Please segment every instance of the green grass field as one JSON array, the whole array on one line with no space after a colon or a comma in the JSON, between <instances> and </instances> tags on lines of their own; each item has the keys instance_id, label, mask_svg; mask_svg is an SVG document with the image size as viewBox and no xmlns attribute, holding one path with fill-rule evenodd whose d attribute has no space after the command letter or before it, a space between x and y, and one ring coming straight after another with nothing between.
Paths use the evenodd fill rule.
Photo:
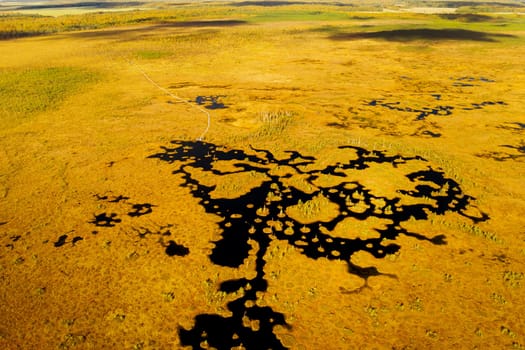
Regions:
<instances>
[{"instance_id":1,"label":"green grass field","mask_svg":"<svg viewBox=\"0 0 525 350\"><path fill-rule=\"evenodd\" d=\"M5 101L2 104L2 128L6 128L28 122L30 117L36 114L41 113L57 107L69 96L79 92L84 86L97 80L96 74L91 73L83 69L70 67L53 67L49 68L38 68L22 70L5 70L0 73L0 100Z\"/></svg>"}]
</instances>

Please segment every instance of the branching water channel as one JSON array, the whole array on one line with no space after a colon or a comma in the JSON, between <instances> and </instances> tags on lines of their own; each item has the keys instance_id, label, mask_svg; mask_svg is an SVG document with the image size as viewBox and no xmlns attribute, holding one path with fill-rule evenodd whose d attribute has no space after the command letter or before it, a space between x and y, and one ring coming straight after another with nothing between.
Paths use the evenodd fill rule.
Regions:
<instances>
[{"instance_id":1,"label":"branching water channel","mask_svg":"<svg viewBox=\"0 0 525 350\"><path fill-rule=\"evenodd\" d=\"M256 149L244 150L223 148L211 143L176 140L151 157L174 165L173 175L183 178L183 185L209 214L219 216L222 220L219 224L221 236L215 243L210 258L215 265L237 268L244 264L250 253L256 256L256 277L223 281L218 288L227 293L241 292L241 296L226 305L232 316L226 317L216 314L199 314L192 329L179 328L180 343L200 350L204 343L222 350L242 345L248 349L285 349L274 332L274 327L278 325L288 327L285 315L267 306L257 306L257 293L266 291L269 285L265 275L266 253L272 240L284 241L311 259L324 258L348 263L348 273L362 277L364 287L371 276L385 275L374 266L360 266L352 262L352 255L365 250L376 258L383 258L400 250L400 245L393 243L400 234L439 245L445 244L445 236L428 237L421 233L408 231L401 225L410 219L425 220L432 214L437 215L453 212L477 222L488 219L488 215L477 210L477 215L468 214L467 209L472 206L472 197L463 193L458 183L447 177L442 171L432 168L424 158L389 155L382 151L370 151L360 147L340 146L348 155L349 160L315 169L318 159L289 150L284 158L277 158L270 150ZM377 164L387 165L398 169L410 164L410 169L419 164L421 169L404 174L414 186L409 189L398 189L398 195L392 198L378 194L357 181L348 181L348 173L362 172ZM264 179L258 186L235 198L215 198L212 194L217 185L205 185L195 174L196 169L219 179L230 175L251 172L262 174ZM337 207L337 215L330 219L304 223L293 216L288 209L313 200L320 195ZM387 222L384 228L375 228L378 238L343 238L333 234L335 227L349 218L363 221L373 217ZM288 180L297 174L312 186L310 192L291 186ZM316 185L315 180L323 175L339 180L336 185L326 186ZM220 170L221 161L233 164L233 171ZM287 170L277 175L272 171L276 166Z\"/></svg>"}]
</instances>

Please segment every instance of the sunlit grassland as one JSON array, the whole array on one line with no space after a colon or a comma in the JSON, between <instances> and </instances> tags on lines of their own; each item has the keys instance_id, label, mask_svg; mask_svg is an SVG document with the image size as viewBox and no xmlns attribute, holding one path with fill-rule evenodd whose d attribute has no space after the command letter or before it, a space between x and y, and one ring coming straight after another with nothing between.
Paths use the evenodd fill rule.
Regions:
<instances>
[{"instance_id":1,"label":"sunlit grassland","mask_svg":"<svg viewBox=\"0 0 525 350\"><path fill-rule=\"evenodd\" d=\"M5 69L0 71L0 127L5 128L27 121L33 115L58 107L64 99L71 95L78 93L87 84L97 81L97 75L83 68L63 67L51 67L49 68L28 68L19 70L13 69Z\"/></svg>"},{"instance_id":2,"label":"sunlit grassland","mask_svg":"<svg viewBox=\"0 0 525 350\"><path fill-rule=\"evenodd\" d=\"M0 39L4 39L72 31L95 29L144 23L155 24L179 22L204 18L208 20L233 18L251 23L277 22L282 21L293 22L316 21L316 22L346 20L368 23L360 26L376 25L382 21L391 27L392 23L407 22L428 22L428 18L434 18L432 25L437 28L446 27L453 28L467 26L477 29L489 29L498 31L523 29L522 14L499 15L495 14L484 14L476 17L468 14L446 15L427 15L408 13L377 13L356 12L356 8L349 6L293 5L282 7L270 8L250 6L246 7L210 5L205 6L197 4L190 6L182 6L175 8L134 10L114 12L104 12L60 15L56 16L7 12L0 14Z\"/></svg>"},{"instance_id":3,"label":"sunlit grassland","mask_svg":"<svg viewBox=\"0 0 525 350\"><path fill-rule=\"evenodd\" d=\"M196 313L227 313L223 305L234 297L216 289L219 282L240 277L244 270L213 266L208 259L212 242L217 240L217 217L206 212L181 184L181 175L173 173L177 165L147 158L175 140L195 141L206 127L206 117L196 106L211 113L211 127L203 140L228 149L269 149L280 159L295 151L315 158L319 169L353 155L351 150L337 148L344 145L426 159L414 165L375 164L364 171L348 170L345 177L322 176L308 183L303 175L286 179L292 186L307 192L337 180L359 181L366 189L391 198L403 196L397 189L418 185L404 175L430 167L457 182L476 206L471 213L488 212L490 220L476 224L459 215L429 215L429 220L408 220L403 227L430 237L444 234L447 244L438 246L407 236L399 237L400 251L380 261L366 254L355 257L359 264L395 274L396 278L372 276L369 287L357 293L345 293L355 282L345 266L326 259L309 260L281 241L272 243L264 270L271 284L260 302L285 313L292 326L286 334L309 348L346 348L349 343L364 349L374 342L385 347L448 348L462 344L490 348L525 345L521 277L525 248L522 238L524 200L522 151L525 91L525 18L521 15L486 14L462 17L405 13L362 13L338 6L298 5L276 8L197 5L157 10L51 17L0 17L5 40L0 41L0 225L5 242L15 246L0 258L7 279L4 305L16 305L2 316L10 322L5 332L0 323L0 345L6 343L38 348L68 347L76 339L97 349L116 341L128 348L142 348L155 333L153 347L176 343L178 326L190 327ZM153 214L142 222L146 228L169 223L173 237L191 242L189 257L167 257L155 239L137 239L126 210L122 215L124 229L95 228L89 223L95 213L121 205L96 201L96 195L122 195L137 203L153 203ZM256 170L221 177L197 168L193 174L208 186L215 186L215 198L237 198L267 178ZM307 221L331 216L336 210L323 196L291 207L290 214ZM384 221L346 220L339 234L373 238ZM434 115L418 120L415 112L448 105L454 107L452 115ZM53 243L63 234L85 236L84 240L57 248ZM224 163L224 172L239 170L236 160ZM288 167L274 164L273 174L285 174ZM214 96L223 108L210 105L208 98ZM454 29L465 37L446 37ZM8 240L14 235L23 235L19 243ZM46 329L29 338L36 326Z\"/></svg>"},{"instance_id":4,"label":"sunlit grassland","mask_svg":"<svg viewBox=\"0 0 525 350\"><path fill-rule=\"evenodd\" d=\"M166 21L185 20L217 16L223 16L229 12L220 7L203 7L198 5L189 9L182 8L174 10L153 10L137 11L107 12L87 13L75 15L51 16L12 13L8 12L0 14L0 38L3 39L48 34L67 31L72 31L104 28L109 27L147 23L161 23Z\"/></svg>"}]
</instances>

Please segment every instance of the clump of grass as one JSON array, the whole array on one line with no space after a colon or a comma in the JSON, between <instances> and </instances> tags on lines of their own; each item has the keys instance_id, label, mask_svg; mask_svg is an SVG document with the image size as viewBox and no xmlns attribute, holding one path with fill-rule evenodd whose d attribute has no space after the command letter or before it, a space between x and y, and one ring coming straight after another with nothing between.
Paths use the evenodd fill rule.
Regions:
<instances>
[{"instance_id":1,"label":"clump of grass","mask_svg":"<svg viewBox=\"0 0 525 350\"><path fill-rule=\"evenodd\" d=\"M502 335L506 335L513 338L517 335L511 330L511 329L503 325L500 327L500 331Z\"/></svg>"},{"instance_id":2,"label":"clump of grass","mask_svg":"<svg viewBox=\"0 0 525 350\"><path fill-rule=\"evenodd\" d=\"M415 311L419 311L420 312L424 310L423 303L422 299L417 296L412 301L410 304L410 309Z\"/></svg>"},{"instance_id":3,"label":"clump of grass","mask_svg":"<svg viewBox=\"0 0 525 350\"><path fill-rule=\"evenodd\" d=\"M521 282L524 278L524 273L511 271L505 271L503 278L506 284L511 285L509 286L517 288L521 286Z\"/></svg>"},{"instance_id":4,"label":"clump of grass","mask_svg":"<svg viewBox=\"0 0 525 350\"><path fill-rule=\"evenodd\" d=\"M297 204L286 208L286 213L298 221L305 224L312 223L318 221L328 221L333 218L338 214L339 207L327 198L320 194L305 202L299 200ZM325 229L320 226L319 225L320 230Z\"/></svg>"},{"instance_id":5,"label":"clump of grass","mask_svg":"<svg viewBox=\"0 0 525 350\"><path fill-rule=\"evenodd\" d=\"M172 302L175 298L175 293L171 291L169 292L163 292L162 295L165 302Z\"/></svg>"},{"instance_id":6,"label":"clump of grass","mask_svg":"<svg viewBox=\"0 0 525 350\"><path fill-rule=\"evenodd\" d=\"M69 349L78 345L83 344L86 340L86 336L81 334L77 334L69 333L64 336L63 341L59 344L58 348L61 349Z\"/></svg>"},{"instance_id":7,"label":"clump of grass","mask_svg":"<svg viewBox=\"0 0 525 350\"><path fill-rule=\"evenodd\" d=\"M464 232L466 232L475 236L484 238L498 244L503 244L503 240L493 232L483 230L479 227L466 222L460 223L452 223L448 221L444 220L435 220L431 219L431 223L438 223L446 227L450 228L459 229Z\"/></svg>"},{"instance_id":8,"label":"clump of grass","mask_svg":"<svg viewBox=\"0 0 525 350\"><path fill-rule=\"evenodd\" d=\"M308 218L312 218L318 216L321 211L322 207L326 204L327 200L326 198L319 196L311 200L305 202L303 203L300 199L297 205L297 209L302 213L302 215Z\"/></svg>"},{"instance_id":9,"label":"clump of grass","mask_svg":"<svg viewBox=\"0 0 525 350\"><path fill-rule=\"evenodd\" d=\"M255 135L256 138L273 137L282 134L287 127L293 122L294 113L287 111L278 111L276 112L265 112L261 113L260 118L262 125L257 131Z\"/></svg>"},{"instance_id":10,"label":"clump of grass","mask_svg":"<svg viewBox=\"0 0 525 350\"><path fill-rule=\"evenodd\" d=\"M14 125L24 121L31 116L56 107L65 99L69 96L79 91L80 87L86 84L97 80L97 74L83 69L71 67L52 67L48 68L37 68L21 70L6 70L0 71L0 116L1 114L0 124L5 127Z\"/></svg>"},{"instance_id":11,"label":"clump of grass","mask_svg":"<svg viewBox=\"0 0 525 350\"><path fill-rule=\"evenodd\" d=\"M506 299L501 295L495 292L491 294L491 298L498 304L499 304L503 305L507 303Z\"/></svg>"}]
</instances>

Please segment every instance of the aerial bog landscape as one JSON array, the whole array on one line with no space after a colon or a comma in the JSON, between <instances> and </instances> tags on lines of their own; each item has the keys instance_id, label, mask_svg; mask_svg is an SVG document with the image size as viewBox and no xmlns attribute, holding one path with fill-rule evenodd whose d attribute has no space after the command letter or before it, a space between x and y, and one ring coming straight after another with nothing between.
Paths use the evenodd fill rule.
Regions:
<instances>
[{"instance_id":1,"label":"aerial bog landscape","mask_svg":"<svg viewBox=\"0 0 525 350\"><path fill-rule=\"evenodd\" d=\"M521 1L363 1L352 2L294 1L83 2L0 2L0 349L525 349L525 3Z\"/></svg>"}]
</instances>

